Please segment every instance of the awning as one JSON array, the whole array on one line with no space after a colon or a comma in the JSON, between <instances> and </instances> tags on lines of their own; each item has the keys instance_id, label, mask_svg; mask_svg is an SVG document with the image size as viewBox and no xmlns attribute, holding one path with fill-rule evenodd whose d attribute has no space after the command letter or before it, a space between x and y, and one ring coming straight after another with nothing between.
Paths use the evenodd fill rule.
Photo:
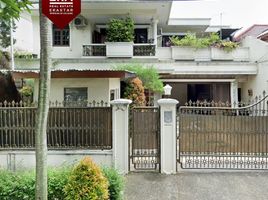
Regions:
<instances>
[{"instance_id":1,"label":"awning","mask_svg":"<svg viewBox=\"0 0 268 200\"><path fill-rule=\"evenodd\" d=\"M135 73L127 71L121 70L52 70L51 73L51 78L120 78L122 79L136 77ZM14 78L33 78L38 79L39 77L39 70L13 70L15 71L10 71L12 74Z\"/></svg>"}]
</instances>

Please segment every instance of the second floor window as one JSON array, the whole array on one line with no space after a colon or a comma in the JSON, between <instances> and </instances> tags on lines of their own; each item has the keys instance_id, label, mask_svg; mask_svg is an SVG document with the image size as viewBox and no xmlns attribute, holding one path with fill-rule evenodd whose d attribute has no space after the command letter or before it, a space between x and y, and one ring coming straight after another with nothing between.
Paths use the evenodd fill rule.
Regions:
<instances>
[{"instance_id":1,"label":"second floor window","mask_svg":"<svg viewBox=\"0 0 268 200\"><path fill-rule=\"evenodd\" d=\"M70 31L69 26L67 26L63 29L61 29L57 28L54 24L53 26L53 46L69 46Z\"/></svg>"}]
</instances>

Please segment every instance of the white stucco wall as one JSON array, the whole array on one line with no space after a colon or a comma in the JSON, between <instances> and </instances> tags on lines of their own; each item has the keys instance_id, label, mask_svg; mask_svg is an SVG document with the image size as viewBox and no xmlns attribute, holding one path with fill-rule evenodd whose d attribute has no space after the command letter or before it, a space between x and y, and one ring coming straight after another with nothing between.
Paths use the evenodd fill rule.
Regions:
<instances>
[{"instance_id":1,"label":"white stucco wall","mask_svg":"<svg viewBox=\"0 0 268 200\"><path fill-rule=\"evenodd\" d=\"M113 152L112 150L73 150L69 151L48 151L48 159L47 157L48 166L53 167L66 166L75 164L79 162L82 158L86 156L90 156L97 164L102 165L108 166L112 166ZM25 168L29 169L35 167L35 151L0 151L0 168L3 169L20 170Z\"/></svg>"},{"instance_id":2,"label":"white stucco wall","mask_svg":"<svg viewBox=\"0 0 268 200\"><path fill-rule=\"evenodd\" d=\"M58 47L54 46L52 49L52 58L78 58L82 57L82 50L83 52L82 46L88 44L92 43L92 27L90 23L84 28L80 29L77 29L71 22L70 24L70 45L68 46ZM33 28L33 32L34 44L33 49L34 53L39 55L40 53L40 38L39 33L40 35L39 26L39 17L34 16L33 18L32 16Z\"/></svg>"},{"instance_id":3,"label":"white stucco wall","mask_svg":"<svg viewBox=\"0 0 268 200\"><path fill-rule=\"evenodd\" d=\"M256 97L257 94L258 96L263 94L263 91L266 91L266 95L268 92L268 60L267 62L259 63L258 66L258 73L257 75L252 77L252 76L249 77L247 82L244 82L242 88L242 96L244 100L251 100ZM248 90L250 90L251 88L253 92L253 96L248 96Z\"/></svg>"},{"instance_id":4,"label":"white stucco wall","mask_svg":"<svg viewBox=\"0 0 268 200\"><path fill-rule=\"evenodd\" d=\"M33 37L33 53L38 55L39 58L40 50L40 30L39 21L39 17L35 16L32 16L32 21Z\"/></svg>"},{"instance_id":5,"label":"white stucco wall","mask_svg":"<svg viewBox=\"0 0 268 200\"><path fill-rule=\"evenodd\" d=\"M242 99L246 101L256 97L256 95L262 95L264 91L268 92L268 43L262 41L251 37L247 37L243 42L243 46L248 46L250 49L250 58L251 62L256 62L258 71L256 76L249 76L247 81L242 84ZM253 96L249 96L248 94L248 90L252 90L253 92Z\"/></svg>"},{"instance_id":6,"label":"white stucco wall","mask_svg":"<svg viewBox=\"0 0 268 200\"><path fill-rule=\"evenodd\" d=\"M14 33L14 38L16 39L16 43L14 45L14 49L17 51L21 51L32 52L33 50L33 30L32 21L30 15L27 13L22 13L19 20L17 21L16 22L16 30Z\"/></svg>"},{"instance_id":7,"label":"white stucco wall","mask_svg":"<svg viewBox=\"0 0 268 200\"><path fill-rule=\"evenodd\" d=\"M110 78L109 81L109 87L110 91L113 90L115 90L115 99L119 99L120 97L120 79L118 78Z\"/></svg>"},{"instance_id":8,"label":"white stucco wall","mask_svg":"<svg viewBox=\"0 0 268 200\"><path fill-rule=\"evenodd\" d=\"M243 40L242 45L245 47L249 47L250 49L250 61L253 62L257 61L257 62L261 60L265 57L267 57L268 53L268 43L265 42L255 38L248 36L250 37L247 37Z\"/></svg>"},{"instance_id":9,"label":"white stucco wall","mask_svg":"<svg viewBox=\"0 0 268 200\"><path fill-rule=\"evenodd\" d=\"M88 101L99 101L103 100L105 102L109 102L110 95L109 86L109 79L107 78L63 78L56 78L51 80L51 84L50 99L51 102L57 101L62 102L64 99L64 88L69 87L87 87L88 89ZM38 95L38 80L36 80L35 83L34 97L34 101L37 101ZM120 79L116 79L111 81L113 86L119 85L120 87ZM115 83L118 82L117 84Z\"/></svg>"}]
</instances>

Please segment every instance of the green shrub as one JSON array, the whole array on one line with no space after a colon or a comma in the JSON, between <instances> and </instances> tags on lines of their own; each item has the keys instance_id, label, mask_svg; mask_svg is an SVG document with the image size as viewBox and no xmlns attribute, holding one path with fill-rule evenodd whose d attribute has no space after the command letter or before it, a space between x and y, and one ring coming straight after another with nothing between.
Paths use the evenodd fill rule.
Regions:
<instances>
[{"instance_id":1,"label":"green shrub","mask_svg":"<svg viewBox=\"0 0 268 200\"><path fill-rule=\"evenodd\" d=\"M70 177L71 169L66 167L64 168L59 168L49 169L48 172L48 199L51 200L64 200L64 188L68 181L69 175Z\"/></svg>"},{"instance_id":2,"label":"green shrub","mask_svg":"<svg viewBox=\"0 0 268 200\"><path fill-rule=\"evenodd\" d=\"M35 174L34 170L30 171L22 172L11 172L3 169L0 173L0 199L3 200L35 200ZM48 169L48 200L64 200L64 194L63 190L68 180L69 175L71 170L67 168L57 168L53 169Z\"/></svg>"},{"instance_id":3,"label":"green shrub","mask_svg":"<svg viewBox=\"0 0 268 200\"><path fill-rule=\"evenodd\" d=\"M110 42L130 42L134 40L134 21L129 17L125 18L127 19L111 19L109 23L108 22L107 37L107 41Z\"/></svg>"},{"instance_id":4,"label":"green shrub","mask_svg":"<svg viewBox=\"0 0 268 200\"><path fill-rule=\"evenodd\" d=\"M117 170L113 168L104 167L103 170L104 176L108 179L109 185L109 192L110 200L122 200L123 198L124 180L123 176L119 174Z\"/></svg>"},{"instance_id":5,"label":"green shrub","mask_svg":"<svg viewBox=\"0 0 268 200\"><path fill-rule=\"evenodd\" d=\"M24 87L19 90L19 91L22 96L29 97L33 95L33 88L29 86L22 86Z\"/></svg>"},{"instance_id":6,"label":"green shrub","mask_svg":"<svg viewBox=\"0 0 268 200\"><path fill-rule=\"evenodd\" d=\"M74 167L68 180L67 184L64 189L65 194L66 196L66 200L104 200L108 199L109 195L108 190L108 183L107 179L103 176L101 169L88 157L85 157L78 165Z\"/></svg>"},{"instance_id":7,"label":"green shrub","mask_svg":"<svg viewBox=\"0 0 268 200\"><path fill-rule=\"evenodd\" d=\"M181 39L180 39L176 36L172 36L170 39L172 45L175 46L187 46L191 47L195 46L196 41L197 39L195 35L190 33L187 33L186 36Z\"/></svg>"},{"instance_id":8,"label":"green shrub","mask_svg":"<svg viewBox=\"0 0 268 200\"><path fill-rule=\"evenodd\" d=\"M33 54L28 52L20 51L15 51L14 56L15 58L26 59L32 59L36 56Z\"/></svg>"},{"instance_id":9,"label":"green shrub","mask_svg":"<svg viewBox=\"0 0 268 200\"><path fill-rule=\"evenodd\" d=\"M227 52L231 52L232 51L238 47L238 44L234 42L230 41L221 41L221 42L217 44L218 49L219 48L223 48L222 49Z\"/></svg>"},{"instance_id":10,"label":"green shrub","mask_svg":"<svg viewBox=\"0 0 268 200\"><path fill-rule=\"evenodd\" d=\"M220 39L219 35L216 33L211 33L209 36L198 38L193 34L191 33L187 33L186 36L181 39L177 38L179 37L174 36L170 38L171 44L174 46L185 46L192 47L197 49L202 48L212 47L220 48L228 52L232 51L233 50L238 47L238 44L234 42L230 41L225 41Z\"/></svg>"},{"instance_id":11,"label":"green shrub","mask_svg":"<svg viewBox=\"0 0 268 200\"><path fill-rule=\"evenodd\" d=\"M35 194L35 175L33 171L25 172L19 172L13 173L5 170L0 172L0 199L3 200L21 200L25 199L30 200L34 200Z\"/></svg>"}]
</instances>

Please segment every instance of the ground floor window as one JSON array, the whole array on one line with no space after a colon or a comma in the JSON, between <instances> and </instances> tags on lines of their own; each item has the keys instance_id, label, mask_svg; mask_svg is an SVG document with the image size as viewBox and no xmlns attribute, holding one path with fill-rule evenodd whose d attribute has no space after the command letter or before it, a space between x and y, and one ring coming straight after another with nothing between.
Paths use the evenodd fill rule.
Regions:
<instances>
[{"instance_id":1,"label":"ground floor window","mask_svg":"<svg viewBox=\"0 0 268 200\"><path fill-rule=\"evenodd\" d=\"M64 98L65 106L75 106L73 105L81 106L85 106L88 99L88 88L86 87L76 87L74 88L64 88Z\"/></svg>"}]
</instances>

